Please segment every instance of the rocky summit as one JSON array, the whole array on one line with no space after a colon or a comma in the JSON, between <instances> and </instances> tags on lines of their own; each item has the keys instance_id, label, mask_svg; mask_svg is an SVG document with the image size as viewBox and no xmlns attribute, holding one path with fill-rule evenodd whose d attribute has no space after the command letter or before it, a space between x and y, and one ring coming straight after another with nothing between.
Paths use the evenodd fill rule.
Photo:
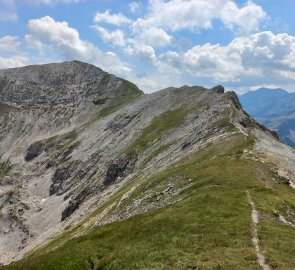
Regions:
<instances>
[{"instance_id":1,"label":"rocky summit","mask_svg":"<svg viewBox=\"0 0 295 270\"><path fill-rule=\"evenodd\" d=\"M244 111L235 92L226 92L222 86L216 86L209 89L198 86L172 87L147 95L131 82L107 73L92 65L76 61L57 64L31 66L0 71L0 255L1 269L295 269L295 150L278 141L277 135L254 120Z\"/></svg>"}]
</instances>

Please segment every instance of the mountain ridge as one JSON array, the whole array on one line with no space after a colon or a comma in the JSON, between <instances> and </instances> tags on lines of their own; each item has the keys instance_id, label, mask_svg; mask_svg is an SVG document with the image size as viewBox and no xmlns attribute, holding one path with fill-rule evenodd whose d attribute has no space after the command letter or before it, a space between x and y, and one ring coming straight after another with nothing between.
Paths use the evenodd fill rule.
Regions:
<instances>
[{"instance_id":1,"label":"mountain ridge","mask_svg":"<svg viewBox=\"0 0 295 270\"><path fill-rule=\"evenodd\" d=\"M252 239L251 207L248 201L249 194L258 211L264 218L259 224L258 236L265 240L258 246L264 253L268 264L289 267L294 261L286 259L289 251L283 249L271 250L274 240L286 246L286 235L294 235L291 226L279 224L279 216L295 225L293 217L293 190L295 155L293 150L279 143L273 133L259 124L243 111L238 98L234 92L224 92L222 85L211 88L183 86L179 88L171 87L146 96L131 83L113 76L110 81L121 82L119 86L115 83L101 84L101 80L90 76L88 81L93 82L91 96L75 99L78 105L67 121L61 120L65 117L59 108L64 106L68 112L67 102L56 106L45 103L51 109L17 106L0 114L7 127L0 138L0 205L1 211L0 260L5 264L16 260L2 269L131 269L196 268L242 269L260 269ZM90 90L74 83L81 74L76 74L69 80L61 81L60 89L72 89L77 93ZM92 97L100 99L109 94L109 102L94 105ZM83 112L85 116L75 120L75 125L69 125L68 121ZM281 230L281 235L267 236L267 230ZM59 120L56 125L50 126L51 119ZM12 92L18 87L5 85ZM27 89L36 90L36 85L32 84ZM93 73L102 77L99 69ZM19 117L24 121L15 121Z\"/></svg>"}]
</instances>

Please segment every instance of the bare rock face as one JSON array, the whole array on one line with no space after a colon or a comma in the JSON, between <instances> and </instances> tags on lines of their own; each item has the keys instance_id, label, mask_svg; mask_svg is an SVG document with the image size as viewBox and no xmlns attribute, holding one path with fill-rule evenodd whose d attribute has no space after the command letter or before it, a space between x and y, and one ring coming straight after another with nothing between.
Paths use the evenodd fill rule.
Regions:
<instances>
[{"instance_id":1,"label":"bare rock face","mask_svg":"<svg viewBox=\"0 0 295 270\"><path fill-rule=\"evenodd\" d=\"M70 167L61 167L63 168L58 168L55 172L52 179L52 185L50 186L49 195L57 194L59 195L63 193L62 188L63 183L70 177Z\"/></svg>"},{"instance_id":2,"label":"bare rock face","mask_svg":"<svg viewBox=\"0 0 295 270\"><path fill-rule=\"evenodd\" d=\"M43 145L39 143L40 144L36 143L38 144L32 144L28 149L25 157L25 161L30 162L28 161L32 161L35 158L39 156L43 151Z\"/></svg>"},{"instance_id":3,"label":"bare rock face","mask_svg":"<svg viewBox=\"0 0 295 270\"><path fill-rule=\"evenodd\" d=\"M210 89L213 91L217 93L223 94L225 90L223 86L219 85L216 86Z\"/></svg>"},{"instance_id":4,"label":"bare rock face","mask_svg":"<svg viewBox=\"0 0 295 270\"><path fill-rule=\"evenodd\" d=\"M79 200L70 200L70 201L67 207L63 210L61 218L61 222L65 220L71 216L79 207L79 205L83 202Z\"/></svg>"},{"instance_id":5,"label":"bare rock face","mask_svg":"<svg viewBox=\"0 0 295 270\"><path fill-rule=\"evenodd\" d=\"M0 71L0 94L3 102L7 102L23 106L46 104L56 105L60 103L72 102L80 98L89 98L94 100L96 98L101 97L99 94L105 91L110 80L113 85L120 82L97 67L88 64L76 61L71 62L65 62L61 64L50 64L38 66L31 66ZM97 84L102 86L98 92Z\"/></svg>"},{"instance_id":6,"label":"bare rock face","mask_svg":"<svg viewBox=\"0 0 295 270\"><path fill-rule=\"evenodd\" d=\"M108 167L107 172L105 178L103 182L105 186L108 186L112 184L116 181L116 179L120 177L124 177L130 173L134 164L134 163L130 158L126 156L126 157L119 158L119 160L111 163Z\"/></svg>"},{"instance_id":7,"label":"bare rock face","mask_svg":"<svg viewBox=\"0 0 295 270\"><path fill-rule=\"evenodd\" d=\"M94 66L76 61L4 70L0 70L0 169L0 207L1 211L0 228L0 262L6 263L20 258L27 252L39 245L47 242L53 235L78 222L131 182L155 175L173 163L217 140L221 140L230 134L242 133L247 134L252 128L264 133L268 140L273 141L273 135L247 117L234 92L224 92L222 85L211 88L195 87L168 88L149 95L144 95L134 84L109 74ZM172 203L174 194L181 191L167 180L169 186L159 198L152 202L146 197L142 198L143 206L139 206L140 202L134 202L133 208L102 219L101 224L123 219L135 214Z\"/></svg>"}]
</instances>

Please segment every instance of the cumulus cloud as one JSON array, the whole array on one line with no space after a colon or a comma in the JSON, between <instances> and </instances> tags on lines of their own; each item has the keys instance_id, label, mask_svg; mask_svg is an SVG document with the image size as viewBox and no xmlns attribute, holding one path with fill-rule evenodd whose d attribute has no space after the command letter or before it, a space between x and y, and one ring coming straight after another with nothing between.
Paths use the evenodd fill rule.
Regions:
<instances>
[{"instance_id":1,"label":"cumulus cloud","mask_svg":"<svg viewBox=\"0 0 295 270\"><path fill-rule=\"evenodd\" d=\"M0 37L0 51L3 52L10 52L15 51L19 48L20 42L18 37L16 36L12 36L8 35L6 36Z\"/></svg>"},{"instance_id":2,"label":"cumulus cloud","mask_svg":"<svg viewBox=\"0 0 295 270\"><path fill-rule=\"evenodd\" d=\"M132 22L129 18L124 15L120 13L116 14L111 14L109 10L105 10L107 11L100 13L101 12L97 12L94 18L94 23L105 23L118 26L125 24L128 24Z\"/></svg>"},{"instance_id":3,"label":"cumulus cloud","mask_svg":"<svg viewBox=\"0 0 295 270\"><path fill-rule=\"evenodd\" d=\"M129 3L129 6L128 4L130 11L130 12L134 13L138 10L140 6L139 2L132 1L134 2Z\"/></svg>"},{"instance_id":4,"label":"cumulus cloud","mask_svg":"<svg viewBox=\"0 0 295 270\"><path fill-rule=\"evenodd\" d=\"M11 68L23 66L27 64L28 64L29 60L26 56L20 55L15 55L17 56L7 57L1 57L0 55L0 69L7 68Z\"/></svg>"},{"instance_id":5,"label":"cumulus cloud","mask_svg":"<svg viewBox=\"0 0 295 270\"><path fill-rule=\"evenodd\" d=\"M234 2L230 2L232 1L226 3L220 11L220 17L222 21L229 29L233 29L237 28L241 35L247 35L253 32L258 31L261 20L266 19L267 15L263 9L259 6L249 1L247 3L244 7L239 9Z\"/></svg>"},{"instance_id":6,"label":"cumulus cloud","mask_svg":"<svg viewBox=\"0 0 295 270\"><path fill-rule=\"evenodd\" d=\"M182 53L170 51L161 54L157 63L159 72L162 70L169 71L173 77L176 72L186 78L190 77L191 82L193 80L205 78L213 82L221 82L230 85L241 85L245 87L257 84L276 84L280 83L281 85L295 81L295 37L287 34L280 34L276 35L269 31L257 33L246 37L238 37L225 46L218 44L211 44L197 45Z\"/></svg>"},{"instance_id":7,"label":"cumulus cloud","mask_svg":"<svg viewBox=\"0 0 295 270\"><path fill-rule=\"evenodd\" d=\"M135 39L134 41L135 43L139 43L147 45L154 47L163 47L167 46L171 44L173 40L173 37L167 33L167 32L160 28L154 27L150 27L148 28L140 29L140 31L136 31L139 29L136 29Z\"/></svg>"},{"instance_id":8,"label":"cumulus cloud","mask_svg":"<svg viewBox=\"0 0 295 270\"><path fill-rule=\"evenodd\" d=\"M130 68L121 61L117 55L105 53L101 52L96 46L89 42L81 39L77 30L69 26L67 22L64 21L60 22L56 21L48 15L39 19L33 19L28 22L28 32L25 37L28 45L43 51L46 50L50 50L57 54L62 59L76 59L95 64L106 70L116 74L125 76L130 72Z\"/></svg>"},{"instance_id":9,"label":"cumulus cloud","mask_svg":"<svg viewBox=\"0 0 295 270\"><path fill-rule=\"evenodd\" d=\"M129 47L125 49L125 53L129 55L130 56L136 56L140 61L148 63L155 63L156 61L156 57L154 49L150 46L146 45L141 45L137 46L132 46L134 47L129 46Z\"/></svg>"},{"instance_id":10,"label":"cumulus cloud","mask_svg":"<svg viewBox=\"0 0 295 270\"><path fill-rule=\"evenodd\" d=\"M238 75L244 70L240 63L240 59L239 55L232 53L228 47L224 47L217 45L206 44L201 46L195 46L191 49L184 53L183 57L182 66L188 72L196 76L203 77L209 77L213 78L217 81L225 82L234 80L238 79Z\"/></svg>"},{"instance_id":11,"label":"cumulus cloud","mask_svg":"<svg viewBox=\"0 0 295 270\"><path fill-rule=\"evenodd\" d=\"M0 37L0 69L5 68L9 68L23 66L29 63L29 59L24 54L20 52L20 46L21 42L17 36L11 36L7 35L7 36Z\"/></svg>"},{"instance_id":12,"label":"cumulus cloud","mask_svg":"<svg viewBox=\"0 0 295 270\"><path fill-rule=\"evenodd\" d=\"M80 39L78 31L76 29L69 27L68 22L57 22L52 18L48 16L38 19L33 19L28 22L28 33L25 37L28 44L32 47L37 47L39 49L49 43L56 46L57 49L60 54L66 57L73 57L76 55L85 59L91 59L96 52L96 48L90 43L84 41Z\"/></svg>"},{"instance_id":13,"label":"cumulus cloud","mask_svg":"<svg viewBox=\"0 0 295 270\"><path fill-rule=\"evenodd\" d=\"M105 28L104 28L100 26L97 25L93 26L96 31L97 31L104 42L115 46L125 46L125 43L124 32L119 29L113 30L115 31L110 31Z\"/></svg>"},{"instance_id":14,"label":"cumulus cloud","mask_svg":"<svg viewBox=\"0 0 295 270\"><path fill-rule=\"evenodd\" d=\"M133 21L122 13L113 13L109 10L102 12L97 12L93 20L95 25L93 26L99 34L103 42L116 46L127 47L124 51L139 58L142 61L156 63L156 49L171 46L178 46L177 39L178 32L183 31L191 31L198 33L202 30L211 28L214 20L219 20L223 22L224 26L242 35L248 35L258 30L261 23L267 16L263 9L259 6L250 1L246 2L244 6L240 7L232 0L166 0L149 0L146 15ZM128 6L133 13L139 6L139 2L132 1ZM115 30L110 29L102 25L103 23L120 28Z\"/></svg>"},{"instance_id":15,"label":"cumulus cloud","mask_svg":"<svg viewBox=\"0 0 295 270\"><path fill-rule=\"evenodd\" d=\"M169 50L160 54L158 57L149 50L146 51L147 59L155 65L155 71L143 76L133 79L144 89L155 90L170 86L178 86L184 84L195 84L208 86L221 83L232 89L247 91L262 86L267 86L271 85L288 89L292 89L295 82L295 37L286 33L280 34L275 34L269 31L265 31L247 36L238 37L233 40L227 45L211 44L197 45L183 52ZM139 50L131 50L130 53L138 57Z\"/></svg>"},{"instance_id":16,"label":"cumulus cloud","mask_svg":"<svg viewBox=\"0 0 295 270\"><path fill-rule=\"evenodd\" d=\"M189 29L193 31L199 31L199 30L211 28L213 20L218 19L222 21L228 28L232 28L236 27L243 33L249 33L257 30L261 21L266 18L266 14L261 7L249 1L241 8L238 7L234 1L230 0L173 0L169 1L161 0L150 0L149 14L144 18L139 18L136 22L134 26L140 28L153 26L162 28L169 31L179 31L183 29Z\"/></svg>"},{"instance_id":17,"label":"cumulus cloud","mask_svg":"<svg viewBox=\"0 0 295 270\"><path fill-rule=\"evenodd\" d=\"M177 45L177 33L181 31L191 31L197 33L203 30L211 28L214 20L219 20L223 23L225 27L234 31L242 36L246 36L258 30L261 23L267 16L263 9L249 0L244 6L240 7L232 0L169 0L149 0L148 11L144 17L139 18L132 22L127 17L122 14L112 14L108 11L101 13L98 12L94 20L96 23L105 22L111 23L119 26L124 22L129 25L129 30L125 33L126 38L124 43L122 37L124 32L120 32L120 39L119 32L113 33L107 32L100 28L100 35L105 42L113 44L114 36L117 36L116 40L120 40L121 45L125 43L128 47L126 51L130 53L133 47L132 54L147 62L156 63L156 58L155 51L157 48ZM208 58L212 58L214 53L221 53L214 50ZM199 56L201 61L206 56ZM224 76L221 71L219 76ZM207 65L209 65L209 59L207 59Z\"/></svg>"}]
</instances>

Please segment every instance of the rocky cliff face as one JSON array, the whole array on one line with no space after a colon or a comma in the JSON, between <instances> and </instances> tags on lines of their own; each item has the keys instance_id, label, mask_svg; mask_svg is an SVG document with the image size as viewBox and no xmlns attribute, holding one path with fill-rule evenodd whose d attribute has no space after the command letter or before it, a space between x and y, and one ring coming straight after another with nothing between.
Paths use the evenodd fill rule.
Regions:
<instances>
[{"instance_id":1,"label":"rocky cliff face","mask_svg":"<svg viewBox=\"0 0 295 270\"><path fill-rule=\"evenodd\" d=\"M5 263L19 259L27 252L38 246L46 243L57 234L76 224L80 224L74 236L85 234L98 226L123 220L138 214L147 213L152 209L163 209L184 199L185 190L194 186L194 181L202 178L189 178L185 184L177 173L164 177L160 185L152 185L144 189L147 179L164 174L168 169L198 153L217 145L213 155L206 155L194 166L223 156L225 160L239 158L263 160L263 162L273 162L279 166L287 185L293 186L295 156L291 149L281 147L274 134L258 124L243 111L235 93L226 91L220 86L209 89L194 87L169 88L146 96L133 84L109 74L89 64L74 61L60 64L27 67L0 71L0 158L0 207L1 211L0 228L0 262ZM234 155L228 154L226 149L237 141L245 142L245 146L239 146ZM262 157L257 153L270 153L268 157ZM288 157L288 162L283 161L284 157Z\"/></svg>"}]
</instances>

